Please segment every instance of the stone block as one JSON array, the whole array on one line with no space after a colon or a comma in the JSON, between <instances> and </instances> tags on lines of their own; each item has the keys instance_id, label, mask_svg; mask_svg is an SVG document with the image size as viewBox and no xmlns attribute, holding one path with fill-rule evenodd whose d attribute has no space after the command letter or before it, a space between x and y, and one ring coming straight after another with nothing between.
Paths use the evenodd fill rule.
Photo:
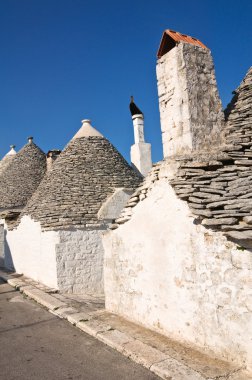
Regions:
<instances>
[{"instance_id":1,"label":"stone block","mask_svg":"<svg viewBox=\"0 0 252 380\"><path fill-rule=\"evenodd\" d=\"M98 333L97 338L109 346L113 348L122 353L124 350L124 346L126 343L133 342L134 340L135 339L122 332L117 330L111 330L102 333Z\"/></svg>"},{"instance_id":2,"label":"stone block","mask_svg":"<svg viewBox=\"0 0 252 380\"><path fill-rule=\"evenodd\" d=\"M150 368L154 363L157 363L167 359L167 355L160 351L138 340L133 341L125 344L124 347L124 353L131 358L136 362L146 367L146 368Z\"/></svg>"},{"instance_id":3,"label":"stone block","mask_svg":"<svg viewBox=\"0 0 252 380\"><path fill-rule=\"evenodd\" d=\"M89 334L90 335L95 336L100 333L102 333L106 331L112 330L112 327L109 325L101 321L94 319L91 320L83 322L82 321L76 324L77 327L81 330Z\"/></svg>"},{"instance_id":4,"label":"stone block","mask_svg":"<svg viewBox=\"0 0 252 380\"><path fill-rule=\"evenodd\" d=\"M87 321L92 317L86 313L80 312L76 312L78 313L71 314L67 316L67 320L72 324L76 325L81 321Z\"/></svg>"},{"instance_id":5,"label":"stone block","mask_svg":"<svg viewBox=\"0 0 252 380\"><path fill-rule=\"evenodd\" d=\"M23 288L23 293L40 304L53 311L61 307L67 307L66 303L62 302L48 294L38 289L31 286L27 286Z\"/></svg>"},{"instance_id":6,"label":"stone block","mask_svg":"<svg viewBox=\"0 0 252 380\"><path fill-rule=\"evenodd\" d=\"M195 371L191 368L179 362L175 359L169 357L165 360L158 363L154 364L150 367L150 370L154 372L163 379L168 380L204 380L209 379L209 378L200 373Z\"/></svg>"}]
</instances>

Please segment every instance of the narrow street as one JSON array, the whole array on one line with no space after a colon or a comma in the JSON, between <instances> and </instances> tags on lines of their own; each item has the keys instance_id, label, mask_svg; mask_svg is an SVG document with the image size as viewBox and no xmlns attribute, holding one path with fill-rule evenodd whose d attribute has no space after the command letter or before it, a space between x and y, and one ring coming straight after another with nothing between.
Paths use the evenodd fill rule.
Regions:
<instances>
[{"instance_id":1,"label":"narrow street","mask_svg":"<svg viewBox=\"0 0 252 380\"><path fill-rule=\"evenodd\" d=\"M65 321L58 318L48 312L34 302L24 298L20 293L1 281L0 286L0 340L1 344L0 361L0 379L17 380L63 380L67 379L104 380L143 380L158 380L158 377L92 337L80 331Z\"/></svg>"}]
</instances>

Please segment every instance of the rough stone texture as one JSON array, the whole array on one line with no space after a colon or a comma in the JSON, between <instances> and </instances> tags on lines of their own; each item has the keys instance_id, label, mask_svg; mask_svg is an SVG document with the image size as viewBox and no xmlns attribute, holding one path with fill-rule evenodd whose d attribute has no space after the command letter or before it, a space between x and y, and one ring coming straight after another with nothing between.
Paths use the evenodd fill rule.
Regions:
<instances>
[{"instance_id":1,"label":"rough stone texture","mask_svg":"<svg viewBox=\"0 0 252 380\"><path fill-rule=\"evenodd\" d=\"M155 165L140 187L132 195L119 217L111 227L112 231L106 234L103 241L105 252L105 285L106 307L110 310L165 334L177 341L186 342L225 360L236 363L252 374L251 354L252 350L252 308L251 304L252 292L251 278L252 274L252 227L251 223L252 209L252 139L252 70L250 68L226 113L226 124L224 132L225 143L216 151L200 151L167 159ZM240 377L234 373L229 378Z\"/></svg>"},{"instance_id":2,"label":"rough stone texture","mask_svg":"<svg viewBox=\"0 0 252 380\"><path fill-rule=\"evenodd\" d=\"M219 145L222 141L221 132L224 118L221 103L218 92L216 82L213 63L210 50L186 43L180 42L171 50L160 58L157 63L157 71L159 102L164 156L169 157L178 154L183 154L192 151Z\"/></svg>"},{"instance_id":3,"label":"rough stone texture","mask_svg":"<svg viewBox=\"0 0 252 380\"><path fill-rule=\"evenodd\" d=\"M165 176L150 185L146 198L133 207L131 219L113 231L106 232L103 241L105 253L105 266L104 273L106 308L111 311L158 331L181 343L186 343L221 359L236 363L240 367L246 366L252 372L251 352L252 342L248 337L252 336L252 311L251 307L252 287L251 281L252 271L252 257L251 252L227 240L223 233L212 231L197 223L186 202L179 199ZM166 162L167 173L171 173L173 169ZM164 167L161 172L165 175Z\"/></svg>"},{"instance_id":4,"label":"rough stone texture","mask_svg":"<svg viewBox=\"0 0 252 380\"><path fill-rule=\"evenodd\" d=\"M83 230L77 230L75 231L59 231L59 242L56 246L57 278L58 286L61 292L80 293L103 293L103 260L104 252L101 240L102 230L85 231Z\"/></svg>"},{"instance_id":5,"label":"rough stone texture","mask_svg":"<svg viewBox=\"0 0 252 380\"><path fill-rule=\"evenodd\" d=\"M208 152L204 150L187 155L177 155L174 160L156 164L141 186L133 193L134 203L131 198L112 228L114 229L131 218L133 208L148 195L148 192L156 181L164 177L169 180L179 198L188 202L192 212L197 219L197 223L202 223L210 228L221 231L232 240L239 241L241 245L248 248L252 247L251 235L252 231L251 219L252 211L252 133L252 67L236 91L236 95L226 111L227 120L224 132L227 144L222 146L218 152ZM171 165L175 168L172 174ZM170 175L165 172L171 170Z\"/></svg>"},{"instance_id":6,"label":"rough stone texture","mask_svg":"<svg viewBox=\"0 0 252 380\"><path fill-rule=\"evenodd\" d=\"M40 222L43 230L67 229L69 227L75 227L79 228L83 227L91 229L104 225L103 221L99 220L98 215L99 210L103 204L114 192L116 188L134 188L140 183L141 179L138 175L127 163L124 159L108 140L99 136L74 138L67 146L54 163L51 171L47 173L33 197L32 197L20 216L29 215L36 221Z\"/></svg>"},{"instance_id":7,"label":"rough stone texture","mask_svg":"<svg viewBox=\"0 0 252 380\"><path fill-rule=\"evenodd\" d=\"M46 156L38 146L31 142L27 144L16 154L7 167L1 174L0 189L0 210L9 209L26 205L27 202L37 188L43 177L46 170Z\"/></svg>"},{"instance_id":8,"label":"rough stone texture","mask_svg":"<svg viewBox=\"0 0 252 380\"><path fill-rule=\"evenodd\" d=\"M6 268L12 268L49 286L53 286L61 291L78 293L82 292L103 293L103 248L101 242L101 233L107 228L112 219L117 217L135 187L143 180L127 163L124 159L110 143L100 135L93 136L75 137L57 159L47 173L37 190L19 217L10 223L10 215L5 216L8 226L6 233L5 256L5 264ZM82 134L87 132L85 126L81 128Z\"/></svg>"},{"instance_id":9,"label":"rough stone texture","mask_svg":"<svg viewBox=\"0 0 252 380\"><path fill-rule=\"evenodd\" d=\"M201 374L194 371L192 369L185 365L179 365L178 361L176 359L172 358L168 358L168 359L162 361L151 366L151 370L153 371L162 378L168 380L203 380L206 378L201 375Z\"/></svg>"},{"instance_id":10,"label":"rough stone texture","mask_svg":"<svg viewBox=\"0 0 252 380\"><path fill-rule=\"evenodd\" d=\"M67 305L66 304L62 302L48 294L34 287L25 287L23 291L24 294L33 299L50 310L52 310L52 311L60 307L64 307Z\"/></svg>"},{"instance_id":11,"label":"rough stone texture","mask_svg":"<svg viewBox=\"0 0 252 380\"><path fill-rule=\"evenodd\" d=\"M15 154L8 154L4 156L2 160L0 160L0 175L2 174L9 165L14 157L15 157Z\"/></svg>"},{"instance_id":12,"label":"rough stone texture","mask_svg":"<svg viewBox=\"0 0 252 380\"><path fill-rule=\"evenodd\" d=\"M4 260L5 267L9 269L15 269L18 273L22 273L48 286L53 287L61 291L71 293L103 293L103 258L104 252L101 240L101 235L104 230L76 230L42 231L40 223L34 221L28 216L24 216L21 221L17 229L11 230L6 229Z\"/></svg>"}]
</instances>

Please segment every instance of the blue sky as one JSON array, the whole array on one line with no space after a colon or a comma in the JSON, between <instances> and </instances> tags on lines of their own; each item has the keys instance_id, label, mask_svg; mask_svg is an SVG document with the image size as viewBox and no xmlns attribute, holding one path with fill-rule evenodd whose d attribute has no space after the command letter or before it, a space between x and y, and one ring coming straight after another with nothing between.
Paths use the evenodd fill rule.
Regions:
<instances>
[{"instance_id":1,"label":"blue sky","mask_svg":"<svg viewBox=\"0 0 252 380\"><path fill-rule=\"evenodd\" d=\"M62 149L81 126L81 119L90 118L94 126L109 139L129 161L130 146L133 142L133 132L131 119L128 107L130 95L134 95L136 103L145 115L145 128L146 140L152 144L153 162L162 159L161 135L155 69L157 51L163 30L169 28L198 38L211 49L214 58L217 80L221 97L224 107L231 98L231 92L237 87L252 63L252 33L251 24L252 0L194 0L188 1L152 0L105 0L0 0L0 44L1 48L0 93L0 158L8 151L10 144L16 144L18 150L26 143L26 138L30 135L34 136L34 141L45 151L55 148Z\"/></svg>"}]
</instances>

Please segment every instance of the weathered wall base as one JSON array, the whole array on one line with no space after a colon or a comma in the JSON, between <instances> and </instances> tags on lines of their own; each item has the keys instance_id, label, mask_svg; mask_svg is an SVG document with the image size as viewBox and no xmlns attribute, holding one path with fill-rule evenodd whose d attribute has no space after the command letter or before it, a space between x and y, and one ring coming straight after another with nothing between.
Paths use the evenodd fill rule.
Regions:
<instances>
[{"instance_id":1,"label":"weathered wall base","mask_svg":"<svg viewBox=\"0 0 252 380\"><path fill-rule=\"evenodd\" d=\"M235 362L239 365L247 367L252 371L252 263L252 253L244 250L227 240L221 232L213 232L196 223L186 202L178 199L167 178L157 181L145 199L134 207L131 219L113 231L106 232L103 243L105 251L105 270L104 274L106 305L107 309L158 331L178 341L192 344L197 348L222 359Z\"/></svg>"},{"instance_id":2,"label":"weathered wall base","mask_svg":"<svg viewBox=\"0 0 252 380\"><path fill-rule=\"evenodd\" d=\"M96 230L90 231L80 230L41 231L40 222L35 222L28 216L24 216L21 221L17 229L11 231L5 230L5 268L12 269L48 286L53 287L61 291L79 293L83 292L88 293L103 293L103 248L101 242L101 234L103 230Z\"/></svg>"},{"instance_id":3,"label":"weathered wall base","mask_svg":"<svg viewBox=\"0 0 252 380\"><path fill-rule=\"evenodd\" d=\"M1 219L0 221L0 267L3 266L4 266L4 225L5 224L1 223Z\"/></svg>"},{"instance_id":4,"label":"weathered wall base","mask_svg":"<svg viewBox=\"0 0 252 380\"><path fill-rule=\"evenodd\" d=\"M58 233L53 231L41 232L40 222L34 222L29 216L24 216L21 221L17 229L9 231L5 228L5 267L9 269L15 269L15 271L29 277L50 287L58 288L57 282L56 261L56 256L55 247L59 240Z\"/></svg>"}]
</instances>

